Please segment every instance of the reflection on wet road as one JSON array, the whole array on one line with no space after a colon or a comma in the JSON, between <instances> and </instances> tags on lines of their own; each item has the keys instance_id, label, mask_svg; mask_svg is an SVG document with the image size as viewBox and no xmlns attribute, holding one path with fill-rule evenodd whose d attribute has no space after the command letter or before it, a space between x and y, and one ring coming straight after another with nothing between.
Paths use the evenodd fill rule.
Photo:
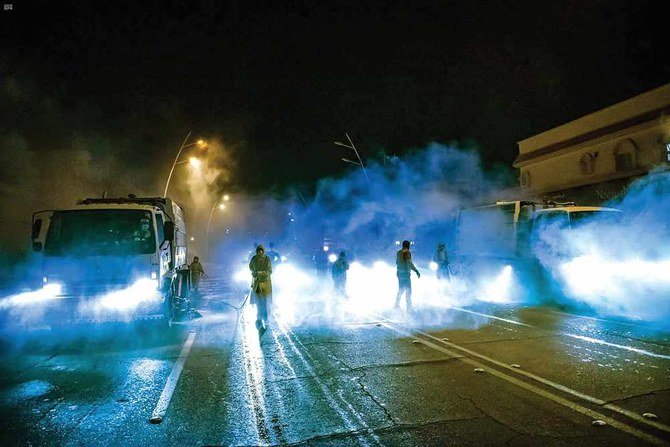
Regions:
<instances>
[{"instance_id":1,"label":"reflection on wet road","mask_svg":"<svg viewBox=\"0 0 670 447\"><path fill-rule=\"evenodd\" d=\"M92 338L90 331L59 338L47 330L28 339L5 339L0 366L0 420L3 445L440 445L616 445L667 444L670 437L670 345L668 333L638 322L616 321L574 314L547 307L529 307L483 304L462 309L423 305L413 315L385 310L365 315L350 315L332 303L302 303L291 310L291 320L279 314L262 337L255 328L255 309L247 304L239 312L222 301L239 307L243 299L225 284L212 281L200 305L204 317L159 335L152 327L118 329ZM158 424L148 422L159 408L163 419ZM604 426L593 425L594 419L606 422Z\"/></svg>"}]
</instances>

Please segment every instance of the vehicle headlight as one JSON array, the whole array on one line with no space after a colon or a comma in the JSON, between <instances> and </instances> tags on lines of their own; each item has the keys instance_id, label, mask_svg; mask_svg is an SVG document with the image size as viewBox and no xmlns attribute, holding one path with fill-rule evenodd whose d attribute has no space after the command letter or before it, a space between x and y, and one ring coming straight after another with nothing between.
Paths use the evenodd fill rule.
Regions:
<instances>
[{"instance_id":1,"label":"vehicle headlight","mask_svg":"<svg viewBox=\"0 0 670 447\"><path fill-rule=\"evenodd\" d=\"M42 289L46 297L54 297L60 295L62 291L62 285L60 284L55 283L51 283L49 284L45 284Z\"/></svg>"}]
</instances>

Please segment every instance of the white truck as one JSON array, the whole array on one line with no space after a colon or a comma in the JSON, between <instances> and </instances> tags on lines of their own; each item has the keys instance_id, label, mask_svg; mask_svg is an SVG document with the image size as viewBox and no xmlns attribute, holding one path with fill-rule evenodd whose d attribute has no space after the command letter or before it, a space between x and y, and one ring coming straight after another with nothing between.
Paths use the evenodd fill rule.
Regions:
<instances>
[{"instance_id":1,"label":"white truck","mask_svg":"<svg viewBox=\"0 0 670 447\"><path fill-rule=\"evenodd\" d=\"M47 323L62 324L83 321L123 321L157 319L170 324L188 303L187 237L183 209L169 198L153 197L141 198L131 195L121 198L90 198L79 201L76 206L66 209L41 211L33 214L32 225L32 250L38 252L44 293L34 306L42 306L42 311L38 313Z\"/></svg>"},{"instance_id":2,"label":"white truck","mask_svg":"<svg viewBox=\"0 0 670 447\"><path fill-rule=\"evenodd\" d=\"M510 267L519 281L533 294L532 286L544 287L542 282L547 280L546 274L538 261L537 253L532 250L539 232L549 224L563 231L596 217L601 221L603 217L618 218L623 214L617 209L595 206L577 206L573 203L518 201L500 201L493 204L461 209L459 213L456 251L461 273L470 279L494 277Z\"/></svg>"}]
</instances>

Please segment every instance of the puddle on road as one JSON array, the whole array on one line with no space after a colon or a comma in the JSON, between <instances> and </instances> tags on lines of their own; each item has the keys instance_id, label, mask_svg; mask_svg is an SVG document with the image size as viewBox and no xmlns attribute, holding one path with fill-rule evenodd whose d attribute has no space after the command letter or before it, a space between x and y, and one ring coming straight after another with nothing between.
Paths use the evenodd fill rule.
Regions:
<instances>
[{"instance_id":1,"label":"puddle on road","mask_svg":"<svg viewBox=\"0 0 670 447\"><path fill-rule=\"evenodd\" d=\"M32 381L21 383L10 389L6 392L2 398L3 403L10 404L16 404L23 401L43 396L51 392L55 388L54 385L49 382L41 380L32 380Z\"/></svg>"},{"instance_id":2,"label":"puddle on road","mask_svg":"<svg viewBox=\"0 0 670 447\"><path fill-rule=\"evenodd\" d=\"M156 374L161 368L164 365L165 361L160 360L143 358L143 359L134 360L130 366L130 370L133 375L145 381L149 381L153 380Z\"/></svg>"}]
</instances>

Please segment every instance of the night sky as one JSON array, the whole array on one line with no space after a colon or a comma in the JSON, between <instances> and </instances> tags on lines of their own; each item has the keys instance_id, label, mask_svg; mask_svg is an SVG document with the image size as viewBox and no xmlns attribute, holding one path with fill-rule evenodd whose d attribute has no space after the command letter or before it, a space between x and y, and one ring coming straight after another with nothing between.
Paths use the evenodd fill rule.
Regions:
<instances>
[{"instance_id":1,"label":"night sky","mask_svg":"<svg viewBox=\"0 0 670 447\"><path fill-rule=\"evenodd\" d=\"M312 2L248 1L214 2L141 1L118 5L114 2L39 2L14 0L12 11L0 11L1 132L21 135L27 147L38 153L68 148L76 134L105 143L104 150L128 165L153 167L145 173L151 184L161 182L182 139L190 129L198 136L219 138L231 151L234 164L228 189L249 192L279 192L291 184L309 185L321 177L352 169L340 161L343 151L331 143L348 132L365 157L405 153L434 141L478 146L486 164L512 165L517 141L670 81L666 17L658 12L661 2L629 1L491 2L360 1ZM0 181L11 184L13 174L4 169Z\"/></svg>"}]
</instances>

